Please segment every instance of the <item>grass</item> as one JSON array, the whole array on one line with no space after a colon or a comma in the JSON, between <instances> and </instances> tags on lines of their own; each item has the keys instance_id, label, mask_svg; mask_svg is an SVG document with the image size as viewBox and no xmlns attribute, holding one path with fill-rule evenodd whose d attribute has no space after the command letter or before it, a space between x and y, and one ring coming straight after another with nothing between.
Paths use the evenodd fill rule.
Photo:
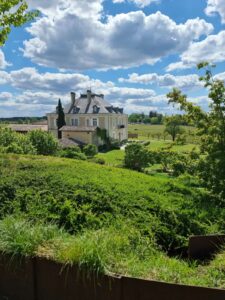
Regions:
<instances>
[{"instance_id":1,"label":"grass","mask_svg":"<svg viewBox=\"0 0 225 300\"><path fill-rule=\"evenodd\" d=\"M147 149L156 151L169 148L170 150L174 152L186 154L191 152L193 150L199 151L199 146L195 144L190 144L180 145L174 144L170 141L156 140L150 140L150 144L151 145L147 146ZM109 166L118 167L122 167L123 165L124 158L125 154L125 150L114 150L104 153L98 153L95 157L104 159L106 165ZM159 169L160 167L159 165L157 166L150 167L153 169Z\"/></svg>"},{"instance_id":2,"label":"grass","mask_svg":"<svg viewBox=\"0 0 225 300\"><path fill-rule=\"evenodd\" d=\"M92 230L73 236L72 236L52 225L34 224L21 218L8 217L0 221L0 250L13 255L18 255L37 256L55 260L64 264L75 264L81 267L98 273L111 274L120 274L153 280L159 280L168 282L213 287L225 288L225 252L221 252L209 265L199 265L194 262L187 262L174 258L170 258L155 248L154 242L148 239L141 237L139 232L127 225L119 224L98 230Z\"/></svg>"},{"instance_id":3,"label":"grass","mask_svg":"<svg viewBox=\"0 0 225 300\"><path fill-rule=\"evenodd\" d=\"M138 139L141 140L155 140L168 141L172 141L171 136L167 134L164 133L165 129L165 125L155 125L135 124L129 124L128 127L128 132L130 133L134 133L138 134ZM197 138L195 134L196 132L196 128L189 126L181 126L184 130L186 134L187 138L187 143L195 144L198 143L198 136Z\"/></svg>"},{"instance_id":4,"label":"grass","mask_svg":"<svg viewBox=\"0 0 225 300\"><path fill-rule=\"evenodd\" d=\"M106 165L111 166L117 167L121 167L123 166L123 162L125 153L124 150L114 150L104 153L98 153L96 157L104 159L106 163Z\"/></svg>"},{"instance_id":5,"label":"grass","mask_svg":"<svg viewBox=\"0 0 225 300\"><path fill-rule=\"evenodd\" d=\"M27 256L37 255L52 259L65 264L76 264L83 268L97 272L109 274L114 273L149 279L214 287L224 287L224 264L225 254L221 253L215 260L208 265L200 265L168 256L166 251L176 251L186 246L188 237L193 234L204 234L224 231L224 212L198 183L195 179L186 177L175 179L156 174L152 176L124 169L98 165L90 162L45 156L31 156L0 154L0 251L15 255L21 254ZM111 155L111 162L123 152L114 151L103 155Z\"/></svg>"}]
</instances>

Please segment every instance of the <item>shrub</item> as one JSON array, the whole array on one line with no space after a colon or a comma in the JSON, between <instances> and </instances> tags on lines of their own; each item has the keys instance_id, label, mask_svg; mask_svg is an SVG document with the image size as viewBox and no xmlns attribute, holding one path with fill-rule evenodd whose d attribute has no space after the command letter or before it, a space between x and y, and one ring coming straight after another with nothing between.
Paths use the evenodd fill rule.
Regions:
<instances>
[{"instance_id":1,"label":"shrub","mask_svg":"<svg viewBox=\"0 0 225 300\"><path fill-rule=\"evenodd\" d=\"M92 157L96 155L98 152L97 146L93 144L90 144L86 145L83 149L84 154L88 157Z\"/></svg>"},{"instance_id":2,"label":"shrub","mask_svg":"<svg viewBox=\"0 0 225 300\"><path fill-rule=\"evenodd\" d=\"M28 135L29 139L39 155L54 155L58 149L58 142L52 134L50 133L39 130L34 130L36 131L31 131Z\"/></svg>"},{"instance_id":3,"label":"shrub","mask_svg":"<svg viewBox=\"0 0 225 300\"><path fill-rule=\"evenodd\" d=\"M93 160L93 162L98 164L103 165L105 164L105 160L102 158L93 158L92 162Z\"/></svg>"},{"instance_id":4,"label":"shrub","mask_svg":"<svg viewBox=\"0 0 225 300\"><path fill-rule=\"evenodd\" d=\"M82 160L86 160L87 158L85 154L83 153L81 153L81 151L79 147L70 147L72 148L68 148L60 151L59 156L67 158Z\"/></svg>"},{"instance_id":5,"label":"shrub","mask_svg":"<svg viewBox=\"0 0 225 300\"><path fill-rule=\"evenodd\" d=\"M1 128L0 126L0 146L5 147L9 146L11 143L16 142L17 138L17 134L15 132L8 128Z\"/></svg>"},{"instance_id":6,"label":"shrub","mask_svg":"<svg viewBox=\"0 0 225 300\"><path fill-rule=\"evenodd\" d=\"M149 146L150 145L150 141L144 141L143 144L143 146Z\"/></svg>"},{"instance_id":7,"label":"shrub","mask_svg":"<svg viewBox=\"0 0 225 300\"><path fill-rule=\"evenodd\" d=\"M124 163L125 167L131 169L139 171L141 171L146 167L149 165L149 152L145 149L143 145L136 143L132 143L134 144L129 144L125 149L125 154Z\"/></svg>"}]
</instances>

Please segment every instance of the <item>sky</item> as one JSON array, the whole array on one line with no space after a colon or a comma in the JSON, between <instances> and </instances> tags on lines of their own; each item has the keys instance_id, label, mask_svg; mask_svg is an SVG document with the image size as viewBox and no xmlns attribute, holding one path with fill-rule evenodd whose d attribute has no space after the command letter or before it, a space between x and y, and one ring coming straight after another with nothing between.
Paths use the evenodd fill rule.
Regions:
<instances>
[{"instance_id":1,"label":"sky","mask_svg":"<svg viewBox=\"0 0 225 300\"><path fill-rule=\"evenodd\" d=\"M184 93L188 95L189 100L199 105L204 109L208 110L209 100L206 92L198 78L200 74L196 67L199 62L206 60L216 64L214 71L215 77L225 81L225 0L28 0L29 10L38 9L40 13L38 18L19 28L13 28L11 33L6 43L0 50L0 117L31 116L42 116L54 110L60 97L64 106L70 101L70 92L74 91L78 97L82 93L91 88L92 92L104 94L106 99L114 105L124 108L126 113L147 113L151 110L166 114L175 114L175 108L169 104L166 95L173 87L178 87Z\"/></svg>"}]
</instances>

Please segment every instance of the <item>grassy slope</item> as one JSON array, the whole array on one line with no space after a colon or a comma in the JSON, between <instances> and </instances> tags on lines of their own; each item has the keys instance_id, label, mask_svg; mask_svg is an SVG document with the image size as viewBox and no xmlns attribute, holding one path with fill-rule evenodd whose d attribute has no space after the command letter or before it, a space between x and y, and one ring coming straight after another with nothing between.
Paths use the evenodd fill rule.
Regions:
<instances>
[{"instance_id":1,"label":"grassy slope","mask_svg":"<svg viewBox=\"0 0 225 300\"><path fill-rule=\"evenodd\" d=\"M186 185L180 180L149 176L131 171L98 165L86 162L47 157L31 157L11 155L0 155L0 195L1 199L0 210L2 219L7 213L13 213L28 221L14 221L7 220L0 223L0 241L1 249L10 252L16 252L49 256L60 261L80 263L104 272L115 272L148 278L213 286L221 285L224 279L223 270L218 271L218 266L214 266L209 270L203 267L196 267L175 259L170 259L160 251L160 247L173 249L186 245L186 239L189 235L217 231L224 217L220 215L221 211L209 202L207 194L201 189L191 187L191 183L186 178ZM63 232L58 230L38 229L33 224L41 221L47 223L54 223L64 228ZM213 276L214 272L219 274L216 282Z\"/></svg>"}]
</instances>

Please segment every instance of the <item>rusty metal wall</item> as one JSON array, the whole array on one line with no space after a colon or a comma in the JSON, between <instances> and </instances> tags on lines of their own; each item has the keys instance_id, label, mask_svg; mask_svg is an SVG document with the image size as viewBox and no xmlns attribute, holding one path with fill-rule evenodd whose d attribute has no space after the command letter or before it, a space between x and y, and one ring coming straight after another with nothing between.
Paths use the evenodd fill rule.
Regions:
<instances>
[{"instance_id":1,"label":"rusty metal wall","mask_svg":"<svg viewBox=\"0 0 225 300\"><path fill-rule=\"evenodd\" d=\"M75 266L66 266L50 261L36 258L32 259L22 259L19 263L14 261L10 263L10 257L6 256L0 256L0 300L190 300L198 300L202 299L207 300L225 300L225 290L213 289L172 284L160 282L144 280L126 277L120 277L116 278L108 276L99 276L86 272L82 272Z\"/></svg>"},{"instance_id":2,"label":"rusty metal wall","mask_svg":"<svg viewBox=\"0 0 225 300\"><path fill-rule=\"evenodd\" d=\"M30 259L12 257L5 255L0 255L0 300L36 300L35 295L36 292L34 284L35 283L34 276L33 261Z\"/></svg>"},{"instance_id":3,"label":"rusty metal wall","mask_svg":"<svg viewBox=\"0 0 225 300\"><path fill-rule=\"evenodd\" d=\"M210 235L206 236L191 236L189 239L189 245L188 250L189 258L191 259L195 259L202 260L209 259L213 256L212 255L219 251L221 247L225 244L225 235Z\"/></svg>"}]
</instances>

